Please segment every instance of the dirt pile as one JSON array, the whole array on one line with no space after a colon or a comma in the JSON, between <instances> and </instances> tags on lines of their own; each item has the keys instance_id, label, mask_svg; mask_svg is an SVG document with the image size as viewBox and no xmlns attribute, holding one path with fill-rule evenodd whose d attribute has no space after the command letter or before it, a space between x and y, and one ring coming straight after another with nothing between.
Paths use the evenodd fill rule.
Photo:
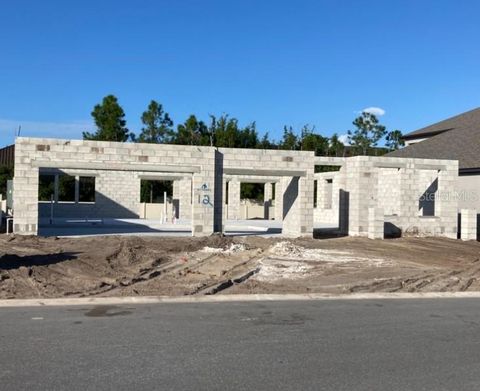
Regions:
<instances>
[{"instance_id":1,"label":"dirt pile","mask_svg":"<svg viewBox=\"0 0 480 391\"><path fill-rule=\"evenodd\" d=\"M69 296L170 295L226 294L243 293L287 293L318 292L329 293L421 291L451 291L480 290L480 243L468 243L446 239L408 238L380 241L357 238L343 238L316 240L304 238L290 241L252 237L235 238L216 235L205 238L137 237L114 236L73 239L64 239L33 237L8 237L4 235L0 237L0 298L62 297Z\"/></svg>"},{"instance_id":2,"label":"dirt pile","mask_svg":"<svg viewBox=\"0 0 480 391\"><path fill-rule=\"evenodd\" d=\"M0 298L52 297L101 295L144 294L133 287L141 286L166 274L174 275L177 280L189 272L193 258L189 254L194 253L205 247L230 248L233 244L232 239L219 236L204 238L151 238L129 237L102 237L75 239L64 239L16 236L12 237L0 236ZM147 294L190 294L180 282L175 289L167 283L155 289L147 289Z\"/></svg>"}]
</instances>

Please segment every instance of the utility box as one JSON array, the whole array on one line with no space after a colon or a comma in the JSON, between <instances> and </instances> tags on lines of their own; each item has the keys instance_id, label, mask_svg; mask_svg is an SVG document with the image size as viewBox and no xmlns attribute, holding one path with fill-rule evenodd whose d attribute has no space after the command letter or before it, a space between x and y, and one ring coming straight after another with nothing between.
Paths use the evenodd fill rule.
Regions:
<instances>
[{"instance_id":1,"label":"utility box","mask_svg":"<svg viewBox=\"0 0 480 391\"><path fill-rule=\"evenodd\" d=\"M13 180L8 180L7 183L7 213L10 209L10 212L13 208Z\"/></svg>"}]
</instances>

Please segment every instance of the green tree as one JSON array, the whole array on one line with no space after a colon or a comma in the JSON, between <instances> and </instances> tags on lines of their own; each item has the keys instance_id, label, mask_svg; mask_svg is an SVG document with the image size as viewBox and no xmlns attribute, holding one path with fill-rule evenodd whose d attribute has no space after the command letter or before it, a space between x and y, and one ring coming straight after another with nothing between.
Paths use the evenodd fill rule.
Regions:
<instances>
[{"instance_id":1,"label":"green tree","mask_svg":"<svg viewBox=\"0 0 480 391\"><path fill-rule=\"evenodd\" d=\"M253 122L239 131L238 140L236 146L242 148L257 148L259 144L258 134L256 128L256 124L257 123Z\"/></svg>"},{"instance_id":2,"label":"green tree","mask_svg":"<svg viewBox=\"0 0 480 391\"><path fill-rule=\"evenodd\" d=\"M375 115L367 112L362 112L360 116L353 121L353 125L357 128L354 130L349 130L348 133L351 145L359 149L366 155L369 148L377 146L378 142L385 136L386 132L385 126L381 125Z\"/></svg>"},{"instance_id":3,"label":"green tree","mask_svg":"<svg viewBox=\"0 0 480 391\"><path fill-rule=\"evenodd\" d=\"M326 154L328 151L328 139L314 132L315 128L305 124L301 131L300 148L301 150L310 151L314 151L316 155L320 156Z\"/></svg>"},{"instance_id":4,"label":"green tree","mask_svg":"<svg viewBox=\"0 0 480 391\"><path fill-rule=\"evenodd\" d=\"M271 141L269 137L269 132L265 133L261 140L258 142L257 147L257 148L262 149L276 149L277 147L277 145L273 142Z\"/></svg>"},{"instance_id":5,"label":"green tree","mask_svg":"<svg viewBox=\"0 0 480 391\"><path fill-rule=\"evenodd\" d=\"M115 141L122 142L127 141L130 136L129 130L126 127L125 114L116 97L112 95L109 95L103 98L102 103L95 106L91 114L94 120L97 129L95 133L83 132L83 138L87 140Z\"/></svg>"},{"instance_id":6,"label":"green tree","mask_svg":"<svg viewBox=\"0 0 480 391\"><path fill-rule=\"evenodd\" d=\"M345 146L340 140L337 133L334 133L331 137L329 141L329 154L336 157L343 156L345 150Z\"/></svg>"},{"instance_id":7,"label":"green tree","mask_svg":"<svg viewBox=\"0 0 480 391\"><path fill-rule=\"evenodd\" d=\"M173 122L169 116L169 114L164 111L163 106L154 100L152 100L149 105L146 111L142 114L141 119L143 125L140 135L136 141L146 143L167 143L172 142L174 137Z\"/></svg>"},{"instance_id":8,"label":"green tree","mask_svg":"<svg viewBox=\"0 0 480 391\"><path fill-rule=\"evenodd\" d=\"M299 141L297 136L294 132L293 127L289 126L290 127L284 126L283 135L282 139L279 145L280 149L287 150L295 150L299 149Z\"/></svg>"},{"instance_id":9,"label":"green tree","mask_svg":"<svg viewBox=\"0 0 480 391\"><path fill-rule=\"evenodd\" d=\"M390 150L396 150L405 145L405 143L403 139L403 135L401 131L399 130L394 130L387 133L386 140L385 146Z\"/></svg>"},{"instance_id":10,"label":"green tree","mask_svg":"<svg viewBox=\"0 0 480 391\"><path fill-rule=\"evenodd\" d=\"M176 144L191 145L211 146L227 148L260 148L270 146L274 146L268 139L268 133L260 142L255 121L244 127L240 127L237 118L230 118L228 114L223 114L220 116L210 115L210 122L208 126L202 121L198 121L196 117L192 115L182 124L178 126L174 138Z\"/></svg>"},{"instance_id":11,"label":"green tree","mask_svg":"<svg viewBox=\"0 0 480 391\"><path fill-rule=\"evenodd\" d=\"M143 180L142 178L140 189L140 202L145 203L164 203L164 194L166 191L167 197L172 197L173 191L173 181L153 180Z\"/></svg>"},{"instance_id":12,"label":"green tree","mask_svg":"<svg viewBox=\"0 0 480 391\"><path fill-rule=\"evenodd\" d=\"M9 180L13 179L14 171L14 167L12 166L4 165L0 165L0 194L2 194L4 198L6 198L7 192L7 180Z\"/></svg>"},{"instance_id":13,"label":"green tree","mask_svg":"<svg viewBox=\"0 0 480 391\"><path fill-rule=\"evenodd\" d=\"M241 199L245 199L254 200L260 202L264 201L264 184L262 183L241 183L240 190L241 196L240 194Z\"/></svg>"},{"instance_id":14,"label":"green tree","mask_svg":"<svg viewBox=\"0 0 480 391\"><path fill-rule=\"evenodd\" d=\"M177 126L177 131L174 137L174 143L181 145L208 145L209 141L208 132L207 126L201 121L198 121L195 115L190 115L188 119L184 123Z\"/></svg>"},{"instance_id":15,"label":"green tree","mask_svg":"<svg viewBox=\"0 0 480 391\"><path fill-rule=\"evenodd\" d=\"M239 137L238 120L234 118L230 118L228 115L222 115L217 119L215 116L211 116L211 121L210 132L213 138L213 145L217 147L235 148L238 145Z\"/></svg>"}]
</instances>

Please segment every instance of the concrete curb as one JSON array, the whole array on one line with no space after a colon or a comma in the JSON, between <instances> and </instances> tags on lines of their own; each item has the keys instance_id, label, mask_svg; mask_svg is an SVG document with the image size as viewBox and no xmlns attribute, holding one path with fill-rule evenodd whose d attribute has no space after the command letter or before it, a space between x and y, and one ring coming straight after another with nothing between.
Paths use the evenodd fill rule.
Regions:
<instances>
[{"instance_id":1,"label":"concrete curb","mask_svg":"<svg viewBox=\"0 0 480 391\"><path fill-rule=\"evenodd\" d=\"M413 293L371 293L338 295L324 294L319 293L315 294L249 294L227 295L185 296L176 297L160 296L114 297L67 298L41 299L14 299L0 300L0 308L17 307L60 306L91 305L114 305L137 304L180 303L210 303L233 302L272 301L293 301L316 300L367 300L378 299L382 300L389 299L432 299L445 298L449 299L468 298L480 298L480 291L478 292L435 292Z\"/></svg>"}]
</instances>

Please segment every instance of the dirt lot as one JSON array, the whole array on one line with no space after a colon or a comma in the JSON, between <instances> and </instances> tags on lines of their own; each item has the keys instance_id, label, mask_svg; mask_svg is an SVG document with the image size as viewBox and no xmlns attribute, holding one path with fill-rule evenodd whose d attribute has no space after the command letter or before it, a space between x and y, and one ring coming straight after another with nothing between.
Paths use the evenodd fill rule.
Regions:
<instances>
[{"instance_id":1,"label":"dirt lot","mask_svg":"<svg viewBox=\"0 0 480 391\"><path fill-rule=\"evenodd\" d=\"M466 291L480 290L480 243L442 239L406 238L378 241L360 238L310 239L284 240L253 237L236 238L216 236L205 238L117 237L112 236L74 239L65 239L0 235L0 299L11 298L158 295L184 295L258 293L303 293L308 292L337 293L367 292Z\"/></svg>"}]
</instances>

